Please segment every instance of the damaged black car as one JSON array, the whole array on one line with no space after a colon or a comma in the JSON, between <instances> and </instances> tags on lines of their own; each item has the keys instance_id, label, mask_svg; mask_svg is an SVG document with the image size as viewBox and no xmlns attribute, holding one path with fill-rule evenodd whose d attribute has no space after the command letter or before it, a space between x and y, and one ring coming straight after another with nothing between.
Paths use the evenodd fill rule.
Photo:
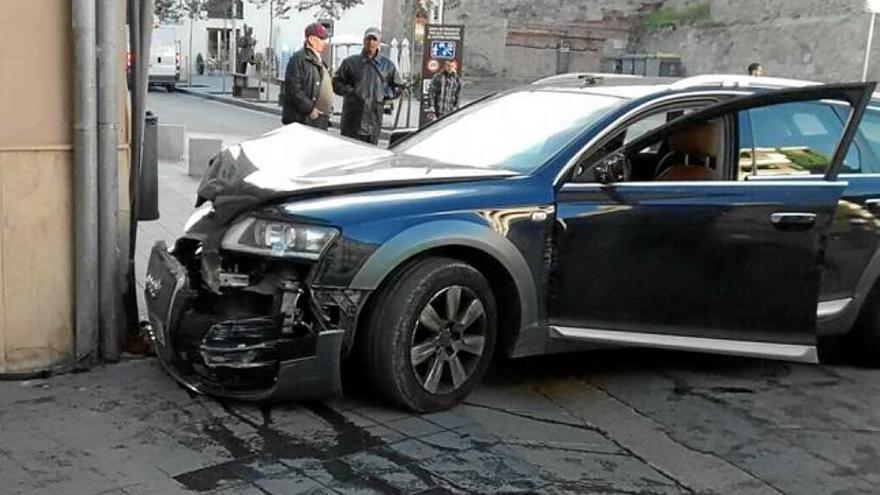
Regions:
<instances>
[{"instance_id":1,"label":"damaged black car","mask_svg":"<svg viewBox=\"0 0 880 495\"><path fill-rule=\"evenodd\" d=\"M879 224L868 205L880 200L880 186L858 185L858 174L880 168L875 139L861 125L874 86L867 84L785 87L753 77L748 87L721 79L651 86L535 85L484 99L380 149L294 124L229 148L214 158L198 189L197 209L179 240L154 246L145 283L151 338L161 361L173 376L193 391L246 400L297 400L340 395L344 368L360 375L388 401L415 411L435 411L456 405L479 382L493 356L521 357L612 345L639 346L816 362L819 335L848 335L876 360L880 333L870 315L880 260L875 255ZM852 215L860 215L859 233L852 234ZM787 126L792 132L756 132Z\"/></svg>"}]
</instances>

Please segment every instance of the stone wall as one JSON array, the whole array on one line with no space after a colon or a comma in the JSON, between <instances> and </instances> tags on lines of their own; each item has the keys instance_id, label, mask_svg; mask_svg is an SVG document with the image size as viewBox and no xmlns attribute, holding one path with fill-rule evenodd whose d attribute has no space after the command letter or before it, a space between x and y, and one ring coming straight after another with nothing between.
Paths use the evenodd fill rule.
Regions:
<instances>
[{"instance_id":1,"label":"stone wall","mask_svg":"<svg viewBox=\"0 0 880 495\"><path fill-rule=\"evenodd\" d=\"M639 13L661 2L641 0L604 0L582 1L560 0L508 0L504 1L460 0L457 7L446 12L446 24L465 24L465 75L472 77L493 77L513 79L532 79L554 74L563 69L570 71L600 71L602 57L609 54L623 53L628 45L633 22ZM411 1L385 0L383 15L384 39L411 37L413 8ZM570 47L569 55L557 60L558 44L563 39Z\"/></svg>"},{"instance_id":2,"label":"stone wall","mask_svg":"<svg viewBox=\"0 0 880 495\"><path fill-rule=\"evenodd\" d=\"M700 1L668 0L665 5L679 8L701 3L710 5L711 18L694 25L639 32L638 25L631 46L631 51L676 53L682 57L686 72L691 75L705 73L744 73L749 64L756 61L763 64L766 75L826 81L856 80L861 78L869 19L862 9L863 2L856 0L706 0ZM880 78L880 58L875 56L868 78ZM875 54L880 55L880 41L872 47Z\"/></svg>"},{"instance_id":3,"label":"stone wall","mask_svg":"<svg viewBox=\"0 0 880 495\"><path fill-rule=\"evenodd\" d=\"M488 0L460 0L458 7L447 12L446 23L466 25L465 74L471 77L490 77L510 79L529 79L553 74L562 69L570 71L600 71L602 58L626 53L671 53L681 55L687 74L727 72L741 74L754 61L762 62L768 75L830 81L860 79L869 19L863 11L861 0ZM661 7L684 9L709 6L709 16L692 24L651 30L646 29L645 16ZM410 37L412 0L385 0L383 24L387 39ZM878 53L868 77L880 79L880 29L878 25L873 51ZM557 43L563 39L572 46L568 64L557 64Z\"/></svg>"}]
</instances>

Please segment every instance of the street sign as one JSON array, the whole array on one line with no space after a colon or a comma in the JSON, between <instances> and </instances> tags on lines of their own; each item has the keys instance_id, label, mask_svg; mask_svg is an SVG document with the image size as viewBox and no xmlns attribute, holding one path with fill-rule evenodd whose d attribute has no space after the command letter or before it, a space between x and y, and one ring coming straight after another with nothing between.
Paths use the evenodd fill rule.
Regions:
<instances>
[{"instance_id":1,"label":"street sign","mask_svg":"<svg viewBox=\"0 0 880 495\"><path fill-rule=\"evenodd\" d=\"M431 41L431 57L437 59L450 60L455 59L456 49L456 42L445 40L443 41Z\"/></svg>"},{"instance_id":2,"label":"street sign","mask_svg":"<svg viewBox=\"0 0 880 495\"><path fill-rule=\"evenodd\" d=\"M880 13L880 0L866 0L865 5L866 12L874 14Z\"/></svg>"},{"instance_id":3,"label":"street sign","mask_svg":"<svg viewBox=\"0 0 880 495\"><path fill-rule=\"evenodd\" d=\"M449 63L455 67L460 77L462 72L462 59L464 32L464 26L453 25L427 24L425 32L422 72L422 82L420 102L420 114L419 125L422 126L437 118L436 114L429 112L433 107L430 97L430 86L432 78L444 69L445 65Z\"/></svg>"}]
</instances>

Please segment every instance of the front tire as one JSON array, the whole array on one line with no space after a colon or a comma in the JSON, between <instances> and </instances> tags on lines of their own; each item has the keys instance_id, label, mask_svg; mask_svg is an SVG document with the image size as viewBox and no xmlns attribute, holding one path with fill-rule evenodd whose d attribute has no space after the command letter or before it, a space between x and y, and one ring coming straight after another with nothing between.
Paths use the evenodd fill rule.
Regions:
<instances>
[{"instance_id":1,"label":"front tire","mask_svg":"<svg viewBox=\"0 0 880 495\"><path fill-rule=\"evenodd\" d=\"M419 412L431 412L449 408L460 402L483 376L490 362L496 339L496 305L489 283L479 271L462 261L440 257L431 257L414 262L392 277L379 294L371 313L365 343L366 366L371 372L374 389L402 407Z\"/></svg>"}]
</instances>

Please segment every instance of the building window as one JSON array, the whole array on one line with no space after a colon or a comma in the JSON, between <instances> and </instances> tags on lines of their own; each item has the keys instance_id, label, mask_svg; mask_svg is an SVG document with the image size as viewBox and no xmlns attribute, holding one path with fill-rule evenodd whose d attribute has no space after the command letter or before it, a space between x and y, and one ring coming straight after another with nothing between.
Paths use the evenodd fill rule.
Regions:
<instances>
[{"instance_id":1,"label":"building window","mask_svg":"<svg viewBox=\"0 0 880 495\"><path fill-rule=\"evenodd\" d=\"M229 19L243 19L243 12L244 8L243 4L243 0L208 0L206 3L205 8L208 18Z\"/></svg>"}]
</instances>

